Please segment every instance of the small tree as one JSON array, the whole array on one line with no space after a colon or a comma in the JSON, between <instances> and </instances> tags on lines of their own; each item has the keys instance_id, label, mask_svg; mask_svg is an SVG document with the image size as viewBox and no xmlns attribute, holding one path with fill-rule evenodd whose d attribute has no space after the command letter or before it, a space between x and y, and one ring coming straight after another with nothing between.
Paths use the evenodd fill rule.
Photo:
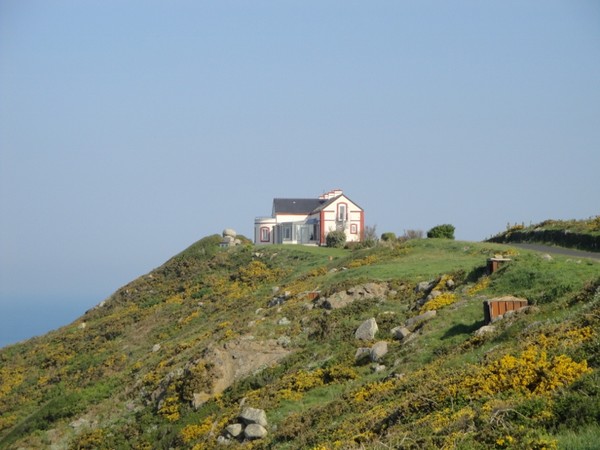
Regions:
<instances>
[{"instance_id":1,"label":"small tree","mask_svg":"<svg viewBox=\"0 0 600 450\"><path fill-rule=\"evenodd\" d=\"M454 235L455 227L450 224L443 224L434 227L430 229L427 233L427 237L430 238L454 239Z\"/></svg>"},{"instance_id":2,"label":"small tree","mask_svg":"<svg viewBox=\"0 0 600 450\"><path fill-rule=\"evenodd\" d=\"M331 247L340 248L344 246L346 242L346 235L344 231L340 230L335 230L329 232L326 237L326 243L327 247Z\"/></svg>"}]
</instances>

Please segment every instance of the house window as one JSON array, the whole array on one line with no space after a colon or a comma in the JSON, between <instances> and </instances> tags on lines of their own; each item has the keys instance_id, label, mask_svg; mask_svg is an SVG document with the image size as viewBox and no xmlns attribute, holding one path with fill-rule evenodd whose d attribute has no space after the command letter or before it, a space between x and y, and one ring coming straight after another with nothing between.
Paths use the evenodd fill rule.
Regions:
<instances>
[{"instance_id":1,"label":"house window","mask_svg":"<svg viewBox=\"0 0 600 450\"><path fill-rule=\"evenodd\" d=\"M283 226L283 240L286 241L291 241L292 239L292 226L290 225L287 225Z\"/></svg>"},{"instance_id":2,"label":"house window","mask_svg":"<svg viewBox=\"0 0 600 450\"><path fill-rule=\"evenodd\" d=\"M358 229L357 224L351 224L350 229L350 233L353 234L358 234Z\"/></svg>"},{"instance_id":3,"label":"house window","mask_svg":"<svg viewBox=\"0 0 600 450\"><path fill-rule=\"evenodd\" d=\"M270 242L270 229L267 227L261 227L260 232L260 241L263 242Z\"/></svg>"},{"instance_id":4,"label":"house window","mask_svg":"<svg viewBox=\"0 0 600 450\"><path fill-rule=\"evenodd\" d=\"M346 221L348 217L347 216L347 205L344 203L340 203L342 204L338 204L338 209L337 220L340 221Z\"/></svg>"}]
</instances>

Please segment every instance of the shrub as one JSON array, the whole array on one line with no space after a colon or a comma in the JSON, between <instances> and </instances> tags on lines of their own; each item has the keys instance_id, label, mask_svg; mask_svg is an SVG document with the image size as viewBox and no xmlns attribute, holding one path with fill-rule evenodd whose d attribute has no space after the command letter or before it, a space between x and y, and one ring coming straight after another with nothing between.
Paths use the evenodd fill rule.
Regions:
<instances>
[{"instance_id":1,"label":"shrub","mask_svg":"<svg viewBox=\"0 0 600 450\"><path fill-rule=\"evenodd\" d=\"M424 233L423 230L418 230L408 229L410 230L405 230L403 237L404 239L408 240L415 239L419 239L423 238Z\"/></svg>"},{"instance_id":2,"label":"shrub","mask_svg":"<svg viewBox=\"0 0 600 450\"><path fill-rule=\"evenodd\" d=\"M427 238L435 238L454 239L454 235L455 227L450 224L445 224L441 225L438 225L430 229L427 233Z\"/></svg>"},{"instance_id":3,"label":"shrub","mask_svg":"<svg viewBox=\"0 0 600 450\"><path fill-rule=\"evenodd\" d=\"M396 234L393 232L384 232L381 236L381 240L386 242L391 241L395 241L396 239Z\"/></svg>"},{"instance_id":4,"label":"shrub","mask_svg":"<svg viewBox=\"0 0 600 450\"><path fill-rule=\"evenodd\" d=\"M328 233L326 239L326 243L327 247L342 248L346 242L346 235L344 231L340 230L335 230Z\"/></svg>"},{"instance_id":5,"label":"shrub","mask_svg":"<svg viewBox=\"0 0 600 450\"><path fill-rule=\"evenodd\" d=\"M376 225L372 225L374 226L365 226L363 238L363 242L366 248L374 247L378 242L378 238L376 229Z\"/></svg>"}]
</instances>

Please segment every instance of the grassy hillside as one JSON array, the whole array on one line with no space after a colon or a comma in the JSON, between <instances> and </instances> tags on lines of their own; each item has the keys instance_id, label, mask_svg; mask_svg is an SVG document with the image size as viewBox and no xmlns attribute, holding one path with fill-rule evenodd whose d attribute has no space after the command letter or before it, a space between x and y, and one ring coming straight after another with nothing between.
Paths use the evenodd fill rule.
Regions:
<instances>
[{"instance_id":1,"label":"grassy hillside","mask_svg":"<svg viewBox=\"0 0 600 450\"><path fill-rule=\"evenodd\" d=\"M600 263L556 257L550 260L533 253L498 244L426 239L356 251L292 246L218 248L219 235L199 241L152 272L127 285L72 324L38 338L0 350L0 448L213 449L226 426L237 422L242 405L266 410L268 436L249 442L228 441L230 448L317 449L378 448L595 448L600 431L600 339ZM534 307L496 322L489 334L475 335L483 325L482 300L506 294L527 298ZM373 298L357 299L341 309L326 310L307 293L319 290L322 300L367 283L375 283L386 293ZM409 325L413 334L401 341L392 337L391 330L428 310L437 310L435 317ZM357 349L371 346L377 341L387 341L388 351L379 361L356 360ZM380 328L372 342L358 341L353 333L368 318L374 318ZM485 275L485 259L496 254L507 255L513 260L491 276ZM424 304L416 285L430 280L440 296Z\"/></svg>"},{"instance_id":2,"label":"grassy hillside","mask_svg":"<svg viewBox=\"0 0 600 450\"><path fill-rule=\"evenodd\" d=\"M547 220L538 224L528 226L520 225L508 226L506 231L498 234L488 241L492 242L505 243L534 242L561 246L596 252L600 252L600 216L584 220Z\"/></svg>"}]
</instances>

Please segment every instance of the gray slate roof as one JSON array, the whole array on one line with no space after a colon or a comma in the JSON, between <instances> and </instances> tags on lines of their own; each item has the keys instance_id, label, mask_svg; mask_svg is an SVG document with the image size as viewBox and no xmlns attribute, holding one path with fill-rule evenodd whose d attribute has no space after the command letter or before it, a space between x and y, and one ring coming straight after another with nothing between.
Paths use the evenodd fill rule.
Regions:
<instances>
[{"instance_id":1,"label":"gray slate roof","mask_svg":"<svg viewBox=\"0 0 600 450\"><path fill-rule=\"evenodd\" d=\"M330 199L317 199L319 198L302 199L275 198L273 201L273 217L277 214L307 214L315 213L320 211L342 196L340 195ZM357 206L362 209L360 206L355 204Z\"/></svg>"},{"instance_id":2,"label":"gray slate roof","mask_svg":"<svg viewBox=\"0 0 600 450\"><path fill-rule=\"evenodd\" d=\"M316 198L306 199L275 198L273 201L273 214L309 214L325 203L329 202L329 200L315 199Z\"/></svg>"}]
</instances>

